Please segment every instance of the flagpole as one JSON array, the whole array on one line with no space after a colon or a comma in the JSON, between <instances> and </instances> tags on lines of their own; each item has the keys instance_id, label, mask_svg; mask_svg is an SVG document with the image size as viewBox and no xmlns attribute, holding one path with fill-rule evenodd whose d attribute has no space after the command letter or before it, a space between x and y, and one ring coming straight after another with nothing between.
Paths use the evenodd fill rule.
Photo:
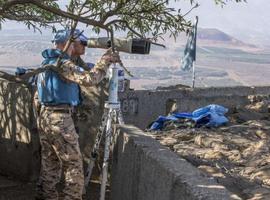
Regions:
<instances>
[{"instance_id":1,"label":"flagpole","mask_svg":"<svg viewBox=\"0 0 270 200\"><path fill-rule=\"evenodd\" d=\"M195 40L195 44L194 49L195 47L194 59L192 63L193 74L192 83L192 88L196 87L195 86L195 69L196 55L196 45L197 41L196 43L197 37L197 31L198 19L198 15L197 17L196 15L194 24L195 26L194 34Z\"/></svg>"},{"instance_id":2,"label":"flagpole","mask_svg":"<svg viewBox=\"0 0 270 200\"><path fill-rule=\"evenodd\" d=\"M197 30L198 20L198 16L196 16L192 27L189 33L186 46L184 50L184 55L181 61L182 65L182 70L185 71L191 71L191 67L192 69L192 88L196 87L195 86L195 71L196 53L196 48Z\"/></svg>"},{"instance_id":3,"label":"flagpole","mask_svg":"<svg viewBox=\"0 0 270 200\"><path fill-rule=\"evenodd\" d=\"M192 88L196 87L195 86L195 63L193 60L192 65L193 72L192 83Z\"/></svg>"}]
</instances>

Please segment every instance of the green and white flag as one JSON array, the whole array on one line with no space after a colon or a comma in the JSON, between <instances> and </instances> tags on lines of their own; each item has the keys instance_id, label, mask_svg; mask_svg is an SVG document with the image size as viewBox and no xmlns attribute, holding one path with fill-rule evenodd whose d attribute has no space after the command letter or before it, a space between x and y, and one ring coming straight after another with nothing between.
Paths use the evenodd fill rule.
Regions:
<instances>
[{"instance_id":1,"label":"green and white flag","mask_svg":"<svg viewBox=\"0 0 270 200\"><path fill-rule=\"evenodd\" d=\"M196 46L197 30L198 18L196 15L195 21L191 30L188 35L188 38L186 46L184 51L184 55L181 61L182 65L182 67L181 67L183 71L189 71L192 69L193 63L196 59Z\"/></svg>"}]
</instances>

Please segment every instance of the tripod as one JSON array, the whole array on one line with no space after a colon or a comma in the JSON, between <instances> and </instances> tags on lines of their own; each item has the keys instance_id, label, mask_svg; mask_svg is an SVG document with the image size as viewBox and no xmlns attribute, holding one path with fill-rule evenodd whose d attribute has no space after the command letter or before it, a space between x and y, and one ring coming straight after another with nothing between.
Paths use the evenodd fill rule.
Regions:
<instances>
[{"instance_id":1,"label":"tripod","mask_svg":"<svg viewBox=\"0 0 270 200\"><path fill-rule=\"evenodd\" d=\"M112 124L124 124L123 120L120 106L120 102L118 100L118 68L115 63L111 69L111 73L109 79L109 99L105 104L105 108L104 113L102 117L102 123L99 131L96 137L95 143L90 155L90 159L86 174L85 181L85 190L87 186L88 186L94 165L98 156L98 152L101 141L104 136L105 138L104 157L103 161L102 170L102 177L100 193L100 200L105 200L106 185L107 181L108 173L108 162L110 151L110 147L112 144L112 139L113 133L112 128Z\"/></svg>"}]
</instances>

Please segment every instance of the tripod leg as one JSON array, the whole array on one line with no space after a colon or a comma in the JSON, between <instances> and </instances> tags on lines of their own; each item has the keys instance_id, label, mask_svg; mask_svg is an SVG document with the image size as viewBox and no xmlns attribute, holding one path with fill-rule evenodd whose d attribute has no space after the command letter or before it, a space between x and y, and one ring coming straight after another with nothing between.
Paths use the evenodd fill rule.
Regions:
<instances>
[{"instance_id":1,"label":"tripod leg","mask_svg":"<svg viewBox=\"0 0 270 200\"><path fill-rule=\"evenodd\" d=\"M110 150L110 144L112 133L112 118L113 110L111 109L110 108L108 118L106 126L105 144L104 153L104 157L102 169L102 178L100 194L100 200L105 200L106 185L107 181L108 166L108 162Z\"/></svg>"},{"instance_id":2,"label":"tripod leg","mask_svg":"<svg viewBox=\"0 0 270 200\"><path fill-rule=\"evenodd\" d=\"M108 110L106 109L102 117L102 123L98 132L96 136L95 143L91 152L90 157L89 163L87 169L85 177L85 185L84 189L83 194L86 194L86 189L90 181L91 176L93 168L94 168L95 163L98 156L98 152L101 140L105 130L107 121L108 119Z\"/></svg>"},{"instance_id":3,"label":"tripod leg","mask_svg":"<svg viewBox=\"0 0 270 200\"><path fill-rule=\"evenodd\" d=\"M123 116L120 108L118 111L118 121L120 125L123 125L124 123Z\"/></svg>"}]
</instances>

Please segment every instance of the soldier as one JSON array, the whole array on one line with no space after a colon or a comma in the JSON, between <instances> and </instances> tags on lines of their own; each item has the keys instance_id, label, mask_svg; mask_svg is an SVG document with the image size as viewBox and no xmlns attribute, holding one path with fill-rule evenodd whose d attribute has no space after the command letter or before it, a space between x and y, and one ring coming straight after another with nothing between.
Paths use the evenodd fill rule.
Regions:
<instances>
[{"instance_id":1,"label":"soldier","mask_svg":"<svg viewBox=\"0 0 270 200\"><path fill-rule=\"evenodd\" d=\"M81 57L81 56L85 54L85 47L87 43L88 38L86 38L83 34L82 35L80 30L76 29L75 32L75 34L80 35L80 41L74 41L74 53L71 58L74 63L79 66L83 68L83 69L88 71L89 70L95 65L91 63L85 63Z\"/></svg>"},{"instance_id":2,"label":"soldier","mask_svg":"<svg viewBox=\"0 0 270 200\"><path fill-rule=\"evenodd\" d=\"M82 34L79 35L75 32L74 38L77 38L71 44L67 51L62 58L60 67L58 72L47 70L39 75L37 84L38 94L38 99L41 104L39 119L40 138L41 150L41 168L40 181L41 185L37 199L58 200L58 195L56 185L60 180L62 171L64 175L65 183L63 193L65 200L82 200L82 192L84 185L83 169L82 164L82 156L79 147L78 138L71 115L74 107L80 104L81 98L79 85L91 86L100 82L104 77L111 63L120 62L119 55L109 50L104 54L91 71L87 71L73 62L71 58L75 53L76 43L87 38ZM53 41L55 45L55 49L47 49L41 53L44 58L43 65L50 64L55 64L57 60L62 53L70 34L70 30L59 30L56 34Z\"/></svg>"},{"instance_id":3,"label":"soldier","mask_svg":"<svg viewBox=\"0 0 270 200\"><path fill-rule=\"evenodd\" d=\"M89 109L92 105L95 100L96 99L90 98L88 94L93 92L98 87L104 89L106 89L106 84L108 83L108 79L104 78L101 82L97 87L89 89L88 87L82 87L80 88L81 94L81 96L83 100L82 104L79 105L81 106L77 106L73 114L73 119L77 133L80 135L87 126L88 131L89 129L89 121L92 121L92 123L95 123L91 117L93 114L93 109ZM80 41L74 41L73 45L74 47L74 52L71 59L75 64L81 67L85 70L87 71L91 70L94 66L94 65L95 64L86 62L80 57L85 54L85 49L87 45L88 38L84 37L85 36L81 34ZM91 147L93 141L94 143L95 133L91 132L91 137L87 139L87 145L88 143ZM76 35L80 35L82 32L76 28L75 33ZM85 140L81 140L80 145L84 146L84 144ZM96 117L97 120L100 121L99 117ZM99 94L102 96L103 91ZM100 99L100 104L102 101L102 99ZM81 130L79 129L82 128ZM85 139L87 138L82 138Z\"/></svg>"}]
</instances>

